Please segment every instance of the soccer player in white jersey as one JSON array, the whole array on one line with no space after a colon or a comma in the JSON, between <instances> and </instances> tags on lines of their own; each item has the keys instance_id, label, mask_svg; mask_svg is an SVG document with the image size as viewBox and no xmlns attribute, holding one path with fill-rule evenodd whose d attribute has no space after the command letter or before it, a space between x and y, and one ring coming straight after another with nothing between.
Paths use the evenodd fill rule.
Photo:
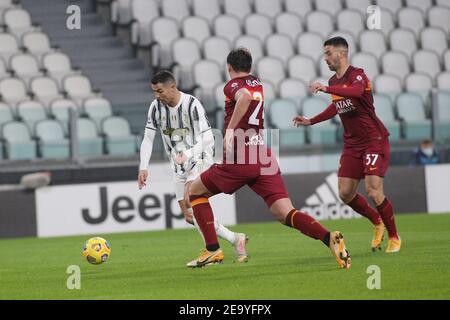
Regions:
<instances>
[{"instance_id":1,"label":"soccer player in white jersey","mask_svg":"<svg viewBox=\"0 0 450 320\"><path fill-rule=\"evenodd\" d=\"M187 223L194 225L201 234L199 227L194 217L187 193L190 185L199 175L213 164L214 140L210 125L202 105L196 98L177 89L175 78L171 72L163 70L154 75L151 81L151 87L155 95L155 99L150 106L144 136L140 150L140 166L138 178L138 185L140 189L146 185L149 174L148 165L151 157L156 129L160 130L165 150L170 160L174 173L174 181L177 200ZM239 262L246 262L248 258L245 245L249 238L244 234L232 232L216 220L214 222L217 235L233 245Z\"/></svg>"}]
</instances>

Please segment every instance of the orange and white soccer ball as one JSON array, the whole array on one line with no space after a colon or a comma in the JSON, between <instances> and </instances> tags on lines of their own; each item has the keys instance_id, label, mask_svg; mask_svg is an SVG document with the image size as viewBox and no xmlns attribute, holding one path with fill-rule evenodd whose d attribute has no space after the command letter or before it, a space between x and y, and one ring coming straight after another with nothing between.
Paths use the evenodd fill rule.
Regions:
<instances>
[{"instance_id":1,"label":"orange and white soccer ball","mask_svg":"<svg viewBox=\"0 0 450 320\"><path fill-rule=\"evenodd\" d=\"M87 240L83 248L83 257L85 257L89 263L94 264L100 264L106 262L111 253L111 249L110 246L106 240L100 237L94 237L88 240Z\"/></svg>"}]
</instances>

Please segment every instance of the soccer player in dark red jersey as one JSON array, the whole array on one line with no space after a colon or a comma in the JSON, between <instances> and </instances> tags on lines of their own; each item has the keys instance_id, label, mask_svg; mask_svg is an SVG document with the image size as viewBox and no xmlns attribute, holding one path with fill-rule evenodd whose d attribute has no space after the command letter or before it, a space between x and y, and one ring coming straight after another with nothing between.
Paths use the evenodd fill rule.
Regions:
<instances>
[{"instance_id":1,"label":"soccer player in dark red jersey","mask_svg":"<svg viewBox=\"0 0 450 320\"><path fill-rule=\"evenodd\" d=\"M331 94L332 102L323 112L310 119L297 115L293 120L295 125L309 126L330 119L339 113L344 129L344 148L341 156L338 174L338 187L341 200L357 212L370 220L374 226L374 237L371 244L372 250L381 249L385 226L388 232L389 238L386 252L391 253L400 251L401 241L396 229L392 204L383 192L383 179L388 168L390 155L389 133L381 121L376 115L373 100L371 84L363 70L350 65L348 59L348 43L343 37L334 37L324 42L325 60L331 70L337 72L330 78L328 87L318 82L313 83L310 87L312 93L323 92ZM371 207L363 196L356 192L361 179L365 179L365 188L368 195L376 205L377 210Z\"/></svg>"},{"instance_id":2,"label":"soccer player in dark red jersey","mask_svg":"<svg viewBox=\"0 0 450 320\"><path fill-rule=\"evenodd\" d=\"M239 48L230 52L227 58L228 70L231 79L224 88L226 102L224 126L225 130L224 143L224 155L222 164L215 164L201 174L192 184L189 191L191 204L195 217L204 237L206 247L197 259L187 264L191 267L199 267L220 262L225 258L219 246L214 226L214 216L208 198L216 194L223 193L232 194L244 185L248 185L253 191L263 198L272 213L281 223L298 230L309 237L320 240L331 250L340 268L350 268L350 256L345 246L342 233L338 231L330 232L311 216L294 208L286 190L278 165L276 158L266 146L263 138L264 134L264 95L263 88L259 79L250 74L252 63L251 53L245 48Z\"/></svg>"}]
</instances>

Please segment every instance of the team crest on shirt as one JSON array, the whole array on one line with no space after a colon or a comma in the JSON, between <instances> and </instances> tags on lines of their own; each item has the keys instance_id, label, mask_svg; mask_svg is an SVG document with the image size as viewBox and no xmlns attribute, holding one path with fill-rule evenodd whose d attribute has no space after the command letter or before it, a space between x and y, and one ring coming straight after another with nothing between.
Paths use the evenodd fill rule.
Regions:
<instances>
[{"instance_id":1,"label":"team crest on shirt","mask_svg":"<svg viewBox=\"0 0 450 320\"><path fill-rule=\"evenodd\" d=\"M238 83L235 82L231 84L231 88L233 88L237 87Z\"/></svg>"}]
</instances>

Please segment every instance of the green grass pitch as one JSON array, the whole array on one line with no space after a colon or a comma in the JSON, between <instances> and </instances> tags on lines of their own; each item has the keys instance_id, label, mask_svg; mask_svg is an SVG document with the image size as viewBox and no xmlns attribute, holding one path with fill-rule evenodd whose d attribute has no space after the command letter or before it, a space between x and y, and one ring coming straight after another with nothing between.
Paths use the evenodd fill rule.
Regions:
<instances>
[{"instance_id":1,"label":"green grass pitch","mask_svg":"<svg viewBox=\"0 0 450 320\"><path fill-rule=\"evenodd\" d=\"M247 233L250 237L248 248L250 259L246 264L234 263L234 252L228 243L221 241L225 256L224 264L198 269L189 269L184 266L187 261L195 258L202 246L200 235L193 229L102 235L110 242L112 253L109 260L101 265L90 265L81 257L82 245L89 236L42 239L29 238L23 239L0 240L0 299L450 299L450 214L434 215L417 214L413 215L397 215L397 225L403 241L402 251L396 254L387 254L383 252L371 252L370 247L372 228L366 219L323 221L324 225L331 230L343 231L353 262L352 269L340 270L328 249L319 241L312 240L291 229L277 223L243 224L230 229ZM68 265L79 265L81 272L81 289L67 290L66 281L69 276L66 272ZM381 289L368 290L367 285L369 265L378 265L381 271Z\"/></svg>"}]
</instances>

